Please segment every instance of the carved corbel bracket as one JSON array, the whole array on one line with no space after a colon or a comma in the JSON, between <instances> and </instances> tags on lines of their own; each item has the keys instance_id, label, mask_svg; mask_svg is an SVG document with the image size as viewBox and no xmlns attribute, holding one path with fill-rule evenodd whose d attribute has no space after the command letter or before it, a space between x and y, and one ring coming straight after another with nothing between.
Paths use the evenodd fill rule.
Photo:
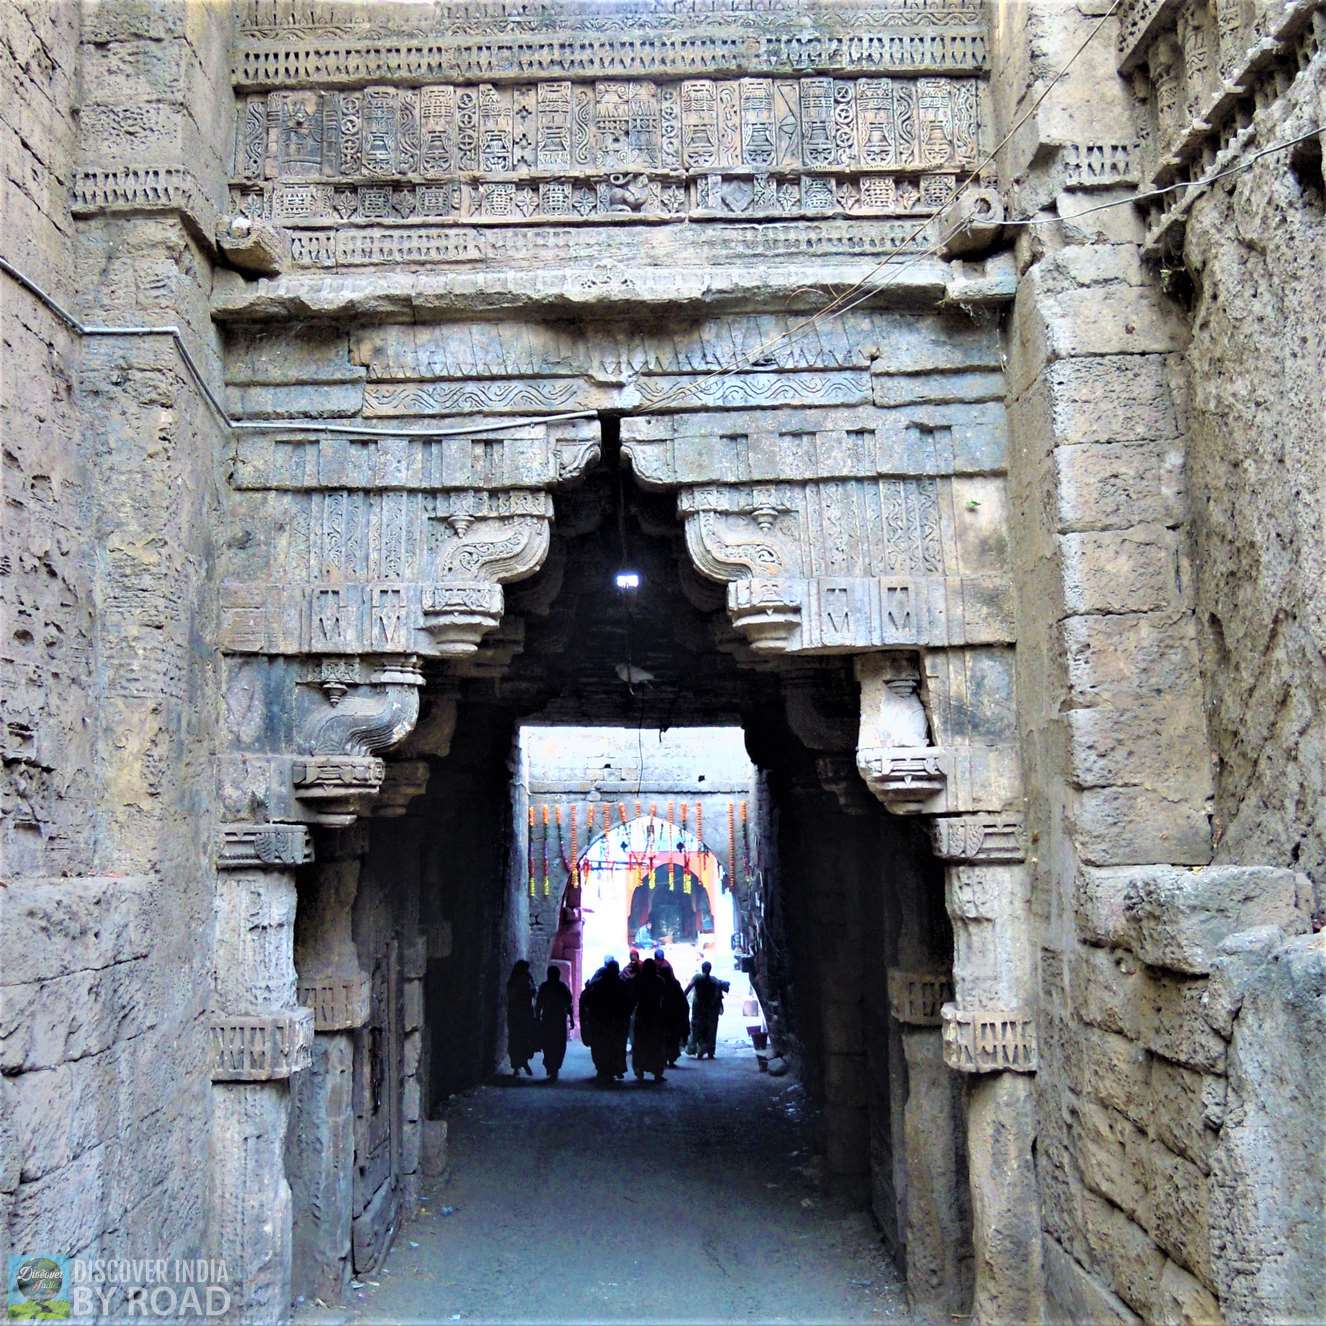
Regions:
<instances>
[{"instance_id":1,"label":"carved corbel bracket","mask_svg":"<svg viewBox=\"0 0 1326 1326\"><path fill-rule=\"evenodd\" d=\"M540 569L549 551L551 534L551 509L547 514L452 522L457 535L444 549L439 560L437 582L425 588L422 601L424 628L434 640L437 653L444 657L461 657L475 653L483 637L500 625L505 607L501 584L522 580Z\"/></svg>"},{"instance_id":2,"label":"carved corbel bracket","mask_svg":"<svg viewBox=\"0 0 1326 1326\"><path fill-rule=\"evenodd\" d=\"M799 583L781 580L745 578L729 583L727 594L728 614L733 626L745 639L751 649L759 653L781 653L788 649L801 624L802 608Z\"/></svg>"},{"instance_id":3,"label":"carved corbel bracket","mask_svg":"<svg viewBox=\"0 0 1326 1326\"><path fill-rule=\"evenodd\" d=\"M295 796L316 822L331 827L345 827L354 821L377 793L385 776L385 765L378 753L398 745L412 730L418 718L422 675L414 658L388 659L368 671L366 683L349 686L324 708L307 717L301 727L308 734L302 743L308 753L292 759L290 776Z\"/></svg>"},{"instance_id":4,"label":"carved corbel bracket","mask_svg":"<svg viewBox=\"0 0 1326 1326\"><path fill-rule=\"evenodd\" d=\"M1038 1053L1035 1020L1029 1009L963 1009L954 1003L945 1003L941 1009L944 1057L947 1065L956 1071L970 1073L1016 1072L1031 1073L1038 1069Z\"/></svg>"},{"instance_id":5,"label":"carved corbel bracket","mask_svg":"<svg viewBox=\"0 0 1326 1326\"><path fill-rule=\"evenodd\" d=\"M858 657L855 667L861 688L861 720L857 751L857 769L873 794L889 809L901 813L913 813L944 792L949 772L949 754L931 744L927 716L921 692L920 670L912 656L904 654L875 654Z\"/></svg>"}]
</instances>

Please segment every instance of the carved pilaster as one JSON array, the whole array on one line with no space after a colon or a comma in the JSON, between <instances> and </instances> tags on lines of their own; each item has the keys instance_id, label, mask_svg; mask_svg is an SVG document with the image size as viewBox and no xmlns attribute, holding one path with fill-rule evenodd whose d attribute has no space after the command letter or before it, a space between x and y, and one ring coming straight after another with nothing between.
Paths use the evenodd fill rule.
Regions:
<instances>
[{"instance_id":1,"label":"carved pilaster","mask_svg":"<svg viewBox=\"0 0 1326 1326\"><path fill-rule=\"evenodd\" d=\"M1022 815L1010 812L994 813L965 815L937 816L930 820L929 826L934 853L940 860L956 863L989 864L1023 862L1026 858L1025 827Z\"/></svg>"}]
</instances>

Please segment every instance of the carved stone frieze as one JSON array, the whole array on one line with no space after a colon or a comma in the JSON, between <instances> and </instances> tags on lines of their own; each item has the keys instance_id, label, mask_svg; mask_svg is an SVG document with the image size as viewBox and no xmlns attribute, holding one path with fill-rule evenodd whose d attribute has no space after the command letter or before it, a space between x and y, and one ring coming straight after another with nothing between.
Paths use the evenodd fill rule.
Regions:
<instances>
[{"instance_id":1,"label":"carved stone frieze","mask_svg":"<svg viewBox=\"0 0 1326 1326\"><path fill-rule=\"evenodd\" d=\"M230 1016L214 1018L211 1025L212 1059L212 1081L266 1081L288 1078L310 1066L314 1021L313 1011L302 1007L271 1016Z\"/></svg>"},{"instance_id":2,"label":"carved stone frieze","mask_svg":"<svg viewBox=\"0 0 1326 1326\"><path fill-rule=\"evenodd\" d=\"M1037 1071L1038 1059L1035 1019L1027 1009L966 1009L951 1002L942 1006L943 1043L945 1063L953 1070L969 1073L1013 1072L1030 1073Z\"/></svg>"},{"instance_id":3,"label":"carved stone frieze","mask_svg":"<svg viewBox=\"0 0 1326 1326\"><path fill-rule=\"evenodd\" d=\"M332 972L300 975L298 983L298 998L300 1005L312 1009L314 1030L320 1032L348 1030L365 1025L370 1017L371 979L363 973L347 974Z\"/></svg>"},{"instance_id":4,"label":"carved stone frieze","mask_svg":"<svg viewBox=\"0 0 1326 1326\"><path fill-rule=\"evenodd\" d=\"M953 983L951 973L946 971L915 971L891 967L886 974L890 1013L895 1020L905 1025L918 1026L941 1026L941 1007L953 999Z\"/></svg>"},{"instance_id":5,"label":"carved stone frieze","mask_svg":"<svg viewBox=\"0 0 1326 1326\"><path fill-rule=\"evenodd\" d=\"M943 861L973 863L1016 863L1026 859L1025 826L1021 815L1013 813L935 816L930 822L931 841L936 856Z\"/></svg>"},{"instance_id":6,"label":"carved stone frieze","mask_svg":"<svg viewBox=\"0 0 1326 1326\"><path fill-rule=\"evenodd\" d=\"M290 540L282 558L249 559L244 568L264 578L229 575L222 587L222 645L231 653L346 655L408 653L448 657L468 654L503 618L502 584L524 579L539 568L548 551L553 510L550 489L576 483L599 454L597 421L572 420L535 424L513 420L506 435L459 436L351 439L274 433L240 440L232 484L240 495L236 520L243 522L250 503L273 502L289 522Z\"/></svg>"},{"instance_id":7,"label":"carved stone frieze","mask_svg":"<svg viewBox=\"0 0 1326 1326\"><path fill-rule=\"evenodd\" d=\"M307 825L295 823L239 823L222 825L219 830L216 863L218 869L236 869L266 867L300 866L313 860L313 851Z\"/></svg>"}]
</instances>

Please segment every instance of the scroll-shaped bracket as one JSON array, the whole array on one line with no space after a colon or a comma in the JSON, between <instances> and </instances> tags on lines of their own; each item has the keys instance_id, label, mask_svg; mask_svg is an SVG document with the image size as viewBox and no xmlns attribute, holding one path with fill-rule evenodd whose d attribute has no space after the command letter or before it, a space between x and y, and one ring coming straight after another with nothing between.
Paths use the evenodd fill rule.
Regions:
<instances>
[{"instance_id":1,"label":"scroll-shaped bracket","mask_svg":"<svg viewBox=\"0 0 1326 1326\"><path fill-rule=\"evenodd\" d=\"M854 661L861 688L861 718L857 750L857 765L859 773L878 800L895 813L912 813L924 809L924 803L942 794L947 783L949 755L931 744L918 667L912 655L897 653L862 655Z\"/></svg>"},{"instance_id":2,"label":"scroll-shaped bracket","mask_svg":"<svg viewBox=\"0 0 1326 1326\"><path fill-rule=\"evenodd\" d=\"M387 661L369 672L367 684L349 686L346 693L304 720L306 755L292 760L291 777L295 797L316 822L333 827L348 827L378 792L385 775L385 764L378 754L397 745L411 732L418 718L422 674L414 658Z\"/></svg>"},{"instance_id":3,"label":"scroll-shaped bracket","mask_svg":"<svg viewBox=\"0 0 1326 1326\"><path fill-rule=\"evenodd\" d=\"M437 583L425 588L422 602L424 626L435 642L436 652L444 657L461 657L475 653L482 638L500 624L505 606L501 584L519 581L535 573L542 566L550 546L551 512L543 515L530 515L452 523L457 536L444 548L439 561Z\"/></svg>"},{"instance_id":4,"label":"scroll-shaped bracket","mask_svg":"<svg viewBox=\"0 0 1326 1326\"><path fill-rule=\"evenodd\" d=\"M686 547L696 569L709 579L728 583L727 606L732 625L745 637L752 649L762 653L785 652L792 644L802 621L801 585L793 578L796 558L775 530L780 508L772 498L748 512L721 513L710 509L696 509L694 500L678 503L685 516Z\"/></svg>"}]
</instances>

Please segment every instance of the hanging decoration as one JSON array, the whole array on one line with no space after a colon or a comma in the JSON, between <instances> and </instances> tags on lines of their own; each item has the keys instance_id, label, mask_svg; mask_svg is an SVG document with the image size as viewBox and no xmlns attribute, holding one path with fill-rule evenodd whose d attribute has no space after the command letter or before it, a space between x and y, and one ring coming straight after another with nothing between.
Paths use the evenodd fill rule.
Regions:
<instances>
[{"instance_id":1,"label":"hanging decoration","mask_svg":"<svg viewBox=\"0 0 1326 1326\"><path fill-rule=\"evenodd\" d=\"M675 804L672 800L667 805L667 817L669 838L667 848L669 854L668 871L668 887L670 892L675 892L675 860L673 854L675 850L676 835L675 830Z\"/></svg>"},{"instance_id":2,"label":"hanging decoration","mask_svg":"<svg viewBox=\"0 0 1326 1326\"><path fill-rule=\"evenodd\" d=\"M689 851L686 845L687 834L688 804L683 801L680 806L680 820L682 851L682 876L683 894L692 895L691 869Z\"/></svg>"},{"instance_id":3,"label":"hanging decoration","mask_svg":"<svg viewBox=\"0 0 1326 1326\"><path fill-rule=\"evenodd\" d=\"M742 847L742 851L745 873L742 877L743 883L748 887L751 881L751 858L748 816L748 803L745 799L740 802L740 812Z\"/></svg>"},{"instance_id":4,"label":"hanging decoration","mask_svg":"<svg viewBox=\"0 0 1326 1326\"><path fill-rule=\"evenodd\" d=\"M528 878L529 898L536 898L536 887L534 845L536 813L534 805L530 805L528 812L527 853Z\"/></svg>"},{"instance_id":5,"label":"hanging decoration","mask_svg":"<svg viewBox=\"0 0 1326 1326\"><path fill-rule=\"evenodd\" d=\"M619 818L621 826L625 826L627 822L627 817L626 806L624 802L618 802L618 809Z\"/></svg>"},{"instance_id":6,"label":"hanging decoration","mask_svg":"<svg viewBox=\"0 0 1326 1326\"><path fill-rule=\"evenodd\" d=\"M542 850L543 882L543 895L546 899L551 894L548 854L549 807L545 804L542 809L542 825L543 829Z\"/></svg>"},{"instance_id":7,"label":"hanging decoration","mask_svg":"<svg viewBox=\"0 0 1326 1326\"><path fill-rule=\"evenodd\" d=\"M698 799L695 805L695 815L694 819L695 829L695 836L700 845L701 858L703 867L707 856L708 850L704 843L702 813L702 804Z\"/></svg>"},{"instance_id":8,"label":"hanging decoration","mask_svg":"<svg viewBox=\"0 0 1326 1326\"><path fill-rule=\"evenodd\" d=\"M578 892L581 886L580 877L580 865L578 851L577 818L577 807L573 804L569 809L570 835L570 852L572 864L572 885Z\"/></svg>"},{"instance_id":9,"label":"hanging decoration","mask_svg":"<svg viewBox=\"0 0 1326 1326\"><path fill-rule=\"evenodd\" d=\"M729 874L726 884L729 889L733 888L737 871L736 842L735 815L735 803L729 800L727 808L728 818Z\"/></svg>"}]
</instances>

